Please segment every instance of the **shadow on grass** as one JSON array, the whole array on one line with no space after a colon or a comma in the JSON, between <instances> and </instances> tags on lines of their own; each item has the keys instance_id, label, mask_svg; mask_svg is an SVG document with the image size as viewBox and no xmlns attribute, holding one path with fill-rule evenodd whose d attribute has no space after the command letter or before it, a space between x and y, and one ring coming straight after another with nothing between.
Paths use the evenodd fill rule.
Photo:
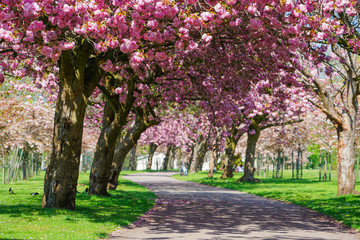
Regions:
<instances>
[{"instance_id":1,"label":"shadow on grass","mask_svg":"<svg viewBox=\"0 0 360 240\"><path fill-rule=\"evenodd\" d=\"M4 214L12 218L17 218L21 217L22 219L33 220L40 216L50 217L60 215L65 217L65 221L72 222L76 222L84 219L91 222L110 223L114 223L118 225L124 226L128 225L153 206L154 201L156 197L152 192L142 190L138 184L128 181L120 179L119 182L118 190L110 191L111 197L92 196L85 193L77 194L76 199L76 210L74 211L63 209L45 208L41 208L41 204L42 194L34 197L29 194L24 190L20 189L21 185L17 187L19 194L15 195L7 195L3 203L6 203L0 205L0 215ZM40 179L32 179L31 181L35 184L41 184L36 182L44 182ZM108 233L102 233L100 237L106 237Z\"/></svg>"}]
</instances>

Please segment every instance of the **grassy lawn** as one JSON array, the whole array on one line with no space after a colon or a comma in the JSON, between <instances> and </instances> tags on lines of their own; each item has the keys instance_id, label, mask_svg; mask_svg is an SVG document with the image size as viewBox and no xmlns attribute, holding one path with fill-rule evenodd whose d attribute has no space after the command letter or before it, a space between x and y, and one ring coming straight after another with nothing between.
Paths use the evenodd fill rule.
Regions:
<instances>
[{"instance_id":1,"label":"grassy lawn","mask_svg":"<svg viewBox=\"0 0 360 240\"><path fill-rule=\"evenodd\" d=\"M20 181L9 184L0 184L0 239L54 239L58 240L63 239L97 239L106 237L119 226L127 226L153 206L156 196L143 187L139 185L121 178L119 178L119 183L118 190L110 191L111 197L102 197L90 196L86 194L78 194L76 201L76 211L51 209L45 209L41 208L41 199L43 191L44 171L41 175L25 181ZM81 173L79 177L79 181L78 191L83 192L88 185L89 177L89 173L85 174ZM10 186L17 195L10 195L8 191ZM38 192L41 194L33 197L29 194L33 192Z\"/></svg>"},{"instance_id":2,"label":"grassy lawn","mask_svg":"<svg viewBox=\"0 0 360 240\"><path fill-rule=\"evenodd\" d=\"M233 179L220 179L221 173L216 172L213 179L207 177L207 172L200 172L186 176L182 176L176 175L175 178L181 180L192 181L209 185L231 189L269 198L276 199L289 202L309 208L325 214L332 217L350 227L360 230L360 196L349 195L336 198L337 188L336 172L332 173L332 182L320 182L317 170L304 170L303 180L291 180L291 171L285 171L283 179L276 179L259 177L263 183L236 183L235 181L242 176L242 173L236 173ZM356 189L360 192L360 181L357 181L357 185Z\"/></svg>"}]
</instances>

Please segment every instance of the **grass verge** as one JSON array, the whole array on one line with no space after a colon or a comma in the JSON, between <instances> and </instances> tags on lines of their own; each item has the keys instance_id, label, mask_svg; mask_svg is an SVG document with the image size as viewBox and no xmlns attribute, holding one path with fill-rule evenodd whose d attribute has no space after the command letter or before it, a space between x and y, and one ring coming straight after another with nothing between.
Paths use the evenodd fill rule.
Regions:
<instances>
[{"instance_id":1,"label":"grass verge","mask_svg":"<svg viewBox=\"0 0 360 240\"><path fill-rule=\"evenodd\" d=\"M47 209L41 208L41 201L43 190L44 172L41 176L37 176L29 180L16 182L9 184L0 184L0 239L54 239L58 240L65 239L97 239L106 237L119 226L127 226L152 207L156 196L145 188L137 184L124 179L120 177L119 182L118 190L110 191L111 197L104 197L90 196L86 194L78 194L76 201L76 211L53 209ZM89 174L80 173L78 191L83 192L88 185L89 178ZM10 186L17 195L10 195L8 191ZM32 191L41 193L35 197L31 195Z\"/></svg>"},{"instance_id":2,"label":"grass verge","mask_svg":"<svg viewBox=\"0 0 360 240\"><path fill-rule=\"evenodd\" d=\"M236 190L268 198L290 202L294 204L299 205L315 210L333 218L352 228L360 230L360 196L349 195L338 197L336 196L337 190L337 179L334 175L332 181L324 182L319 182L318 173L316 170L305 170L303 179L295 180L291 180L291 171L284 171L284 179L278 179L259 177L263 183L236 183L236 180L242 176L242 173L236 173L233 179L220 179L221 172L215 173L214 178L207 178L207 172L200 172L186 176L182 176L178 175L174 176L176 179L196 182L213 186ZM356 189L360 191L359 182L358 180Z\"/></svg>"}]
</instances>

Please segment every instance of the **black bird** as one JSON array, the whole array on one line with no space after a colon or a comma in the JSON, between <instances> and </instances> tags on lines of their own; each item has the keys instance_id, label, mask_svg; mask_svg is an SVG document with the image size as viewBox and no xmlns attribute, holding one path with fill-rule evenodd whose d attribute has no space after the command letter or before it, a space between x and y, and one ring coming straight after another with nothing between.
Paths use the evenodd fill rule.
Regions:
<instances>
[{"instance_id":1,"label":"black bird","mask_svg":"<svg viewBox=\"0 0 360 240\"><path fill-rule=\"evenodd\" d=\"M10 186L9 191L10 194L15 194L16 195L11 188Z\"/></svg>"},{"instance_id":2,"label":"black bird","mask_svg":"<svg viewBox=\"0 0 360 240\"><path fill-rule=\"evenodd\" d=\"M33 196L39 195L39 193L35 192L30 194Z\"/></svg>"},{"instance_id":3,"label":"black bird","mask_svg":"<svg viewBox=\"0 0 360 240\"><path fill-rule=\"evenodd\" d=\"M89 192L89 188L86 188L83 193L88 193Z\"/></svg>"}]
</instances>

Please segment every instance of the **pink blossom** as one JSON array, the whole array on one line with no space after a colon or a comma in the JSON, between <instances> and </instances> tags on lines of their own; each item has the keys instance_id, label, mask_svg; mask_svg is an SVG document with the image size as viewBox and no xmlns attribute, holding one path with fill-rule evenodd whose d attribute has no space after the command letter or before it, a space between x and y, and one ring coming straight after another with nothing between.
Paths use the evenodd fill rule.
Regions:
<instances>
[{"instance_id":1,"label":"pink blossom","mask_svg":"<svg viewBox=\"0 0 360 240\"><path fill-rule=\"evenodd\" d=\"M262 26L262 21L260 20L255 19L251 19L250 22L250 26L254 29L258 29L262 28L263 24Z\"/></svg>"},{"instance_id":2,"label":"pink blossom","mask_svg":"<svg viewBox=\"0 0 360 240\"><path fill-rule=\"evenodd\" d=\"M156 55L156 59L160 61L164 61L167 60L168 57L166 53L164 52L156 52L155 57Z\"/></svg>"},{"instance_id":3,"label":"pink blossom","mask_svg":"<svg viewBox=\"0 0 360 240\"><path fill-rule=\"evenodd\" d=\"M208 12L202 12L200 15L203 21L206 22L210 21L213 17L214 15L212 13Z\"/></svg>"},{"instance_id":4,"label":"pink blossom","mask_svg":"<svg viewBox=\"0 0 360 240\"><path fill-rule=\"evenodd\" d=\"M175 43L175 47L180 50L183 50L185 46L184 42L182 41L178 41Z\"/></svg>"},{"instance_id":5,"label":"pink blossom","mask_svg":"<svg viewBox=\"0 0 360 240\"><path fill-rule=\"evenodd\" d=\"M29 31L35 31L33 32L41 31L45 29L45 25L42 21L38 21L36 20L32 22L31 23L27 29Z\"/></svg>"},{"instance_id":6,"label":"pink blossom","mask_svg":"<svg viewBox=\"0 0 360 240\"><path fill-rule=\"evenodd\" d=\"M210 42L212 40L212 36L207 34L203 34L202 36L202 40L205 42Z\"/></svg>"},{"instance_id":7,"label":"pink blossom","mask_svg":"<svg viewBox=\"0 0 360 240\"><path fill-rule=\"evenodd\" d=\"M120 50L125 53L130 53L134 51L138 48L138 46L136 42L137 41L127 39L123 39L123 42L120 47Z\"/></svg>"},{"instance_id":8,"label":"pink blossom","mask_svg":"<svg viewBox=\"0 0 360 240\"><path fill-rule=\"evenodd\" d=\"M147 27L152 28L150 29L154 29L158 27L158 21L156 20L149 20L147 23Z\"/></svg>"},{"instance_id":9,"label":"pink blossom","mask_svg":"<svg viewBox=\"0 0 360 240\"><path fill-rule=\"evenodd\" d=\"M248 12L251 14L253 14L257 12L257 10L256 6L253 5L248 7Z\"/></svg>"},{"instance_id":10,"label":"pink blossom","mask_svg":"<svg viewBox=\"0 0 360 240\"><path fill-rule=\"evenodd\" d=\"M107 60L106 62L101 65L101 66L106 72L110 71L113 67L113 65L111 61L112 60Z\"/></svg>"},{"instance_id":11,"label":"pink blossom","mask_svg":"<svg viewBox=\"0 0 360 240\"><path fill-rule=\"evenodd\" d=\"M74 48L75 44L75 42L67 42L61 41L59 45L59 49L62 50L69 50Z\"/></svg>"},{"instance_id":12,"label":"pink blossom","mask_svg":"<svg viewBox=\"0 0 360 240\"><path fill-rule=\"evenodd\" d=\"M53 53L53 48L46 46L45 45L42 49L41 54L45 56L50 57Z\"/></svg>"},{"instance_id":13,"label":"pink blossom","mask_svg":"<svg viewBox=\"0 0 360 240\"><path fill-rule=\"evenodd\" d=\"M137 52L136 52L132 54L130 59L129 63L132 68L136 68L144 61L144 57L141 53Z\"/></svg>"}]
</instances>

